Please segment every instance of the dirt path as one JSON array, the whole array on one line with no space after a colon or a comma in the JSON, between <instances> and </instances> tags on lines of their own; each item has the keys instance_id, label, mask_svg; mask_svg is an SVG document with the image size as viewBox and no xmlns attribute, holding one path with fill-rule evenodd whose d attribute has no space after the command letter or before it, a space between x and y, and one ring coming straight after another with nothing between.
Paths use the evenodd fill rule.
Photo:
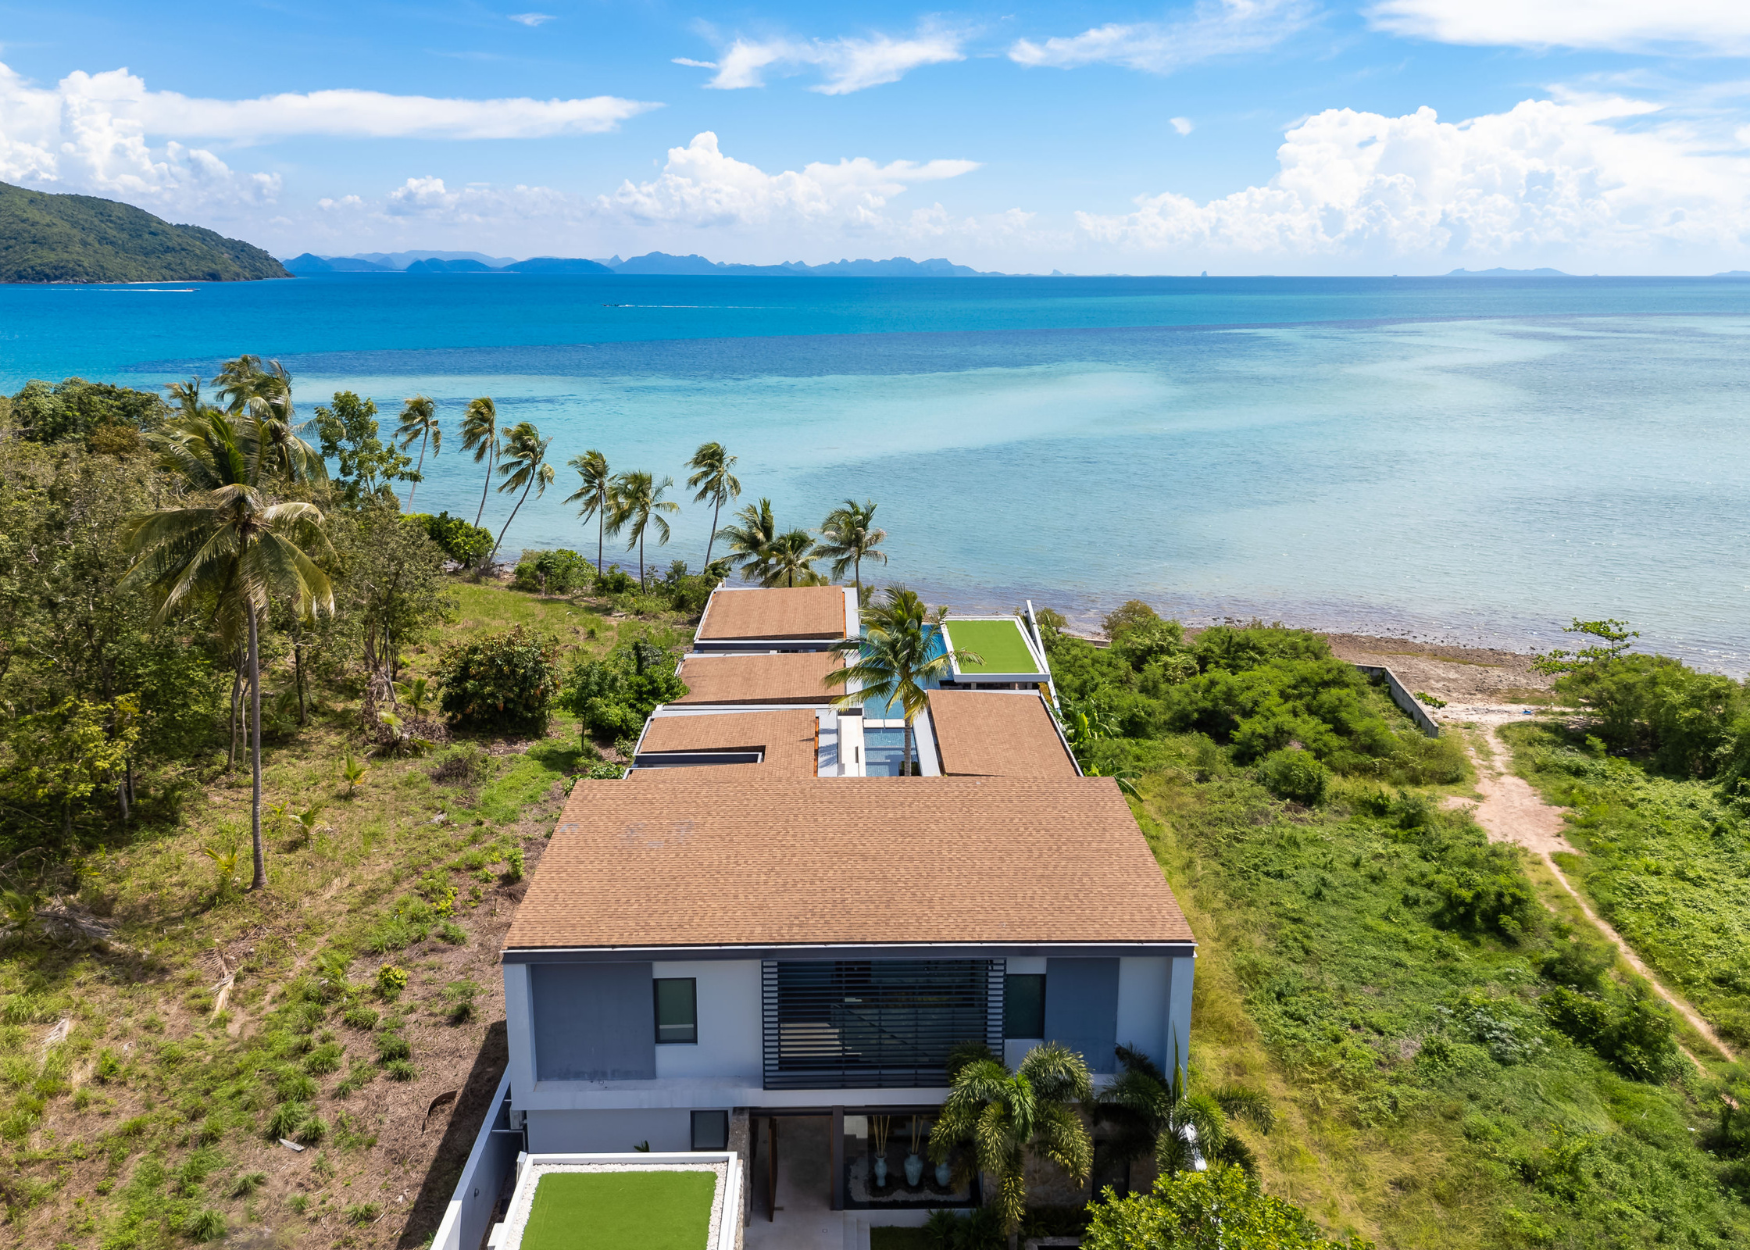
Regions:
<instances>
[{"instance_id":1,"label":"dirt path","mask_svg":"<svg viewBox=\"0 0 1750 1250\"><path fill-rule=\"evenodd\" d=\"M1557 881L1576 902L1586 917L1619 951L1632 968L1726 1058L1735 1062L1738 1056L1691 1005L1664 986L1617 931L1597 915L1553 859L1553 853L1577 851L1565 838L1562 809L1549 805L1528 782L1509 771L1512 749L1493 729L1518 717L1508 712L1496 724L1488 725L1491 746L1500 754L1485 760L1473 748L1469 749L1478 774L1478 791L1484 798L1475 808L1475 817L1492 841L1513 843L1540 857ZM1449 805L1470 806L1464 799L1448 799Z\"/></svg>"}]
</instances>

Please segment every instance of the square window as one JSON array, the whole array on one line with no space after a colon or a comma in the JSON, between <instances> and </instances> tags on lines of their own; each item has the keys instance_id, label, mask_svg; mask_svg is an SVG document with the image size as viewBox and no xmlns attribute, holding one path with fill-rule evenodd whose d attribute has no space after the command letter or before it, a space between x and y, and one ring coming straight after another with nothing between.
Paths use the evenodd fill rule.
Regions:
<instances>
[{"instance_id":1,"label":"square window","mask_svg":"<svg viewBox=\"0 0 1750 1250\"><path fill-rule=\"evenodd\" d=\"M1005 977L1004 996L1004 1037L1023 1039L1043 1038L1045 1034L1044 1013L1046 976L1039 974L1012 974Z\"/></svg>"},{"instance_id":2,"label":"square window","mask_svg":"<svg viewBox=\"0 0 1750 1250\"><path fill-rule=\"evenodd\" d=\"M718 1151L727 1149L728 1135L728 1112L721 1110L708 1111L692 1111L691 1116L691 1151Z\"/></svg>"},{"instance_id":3,"label":"square window","mask_svg":"<svg viewBox=\"0 0 1750 1250\"><path fill-rule=\"evenodd\" d=\"M696 982L695 978L659 978L654 980L656 1039L657 1044L697 1043Z\"/></svg>"}]
</instances>

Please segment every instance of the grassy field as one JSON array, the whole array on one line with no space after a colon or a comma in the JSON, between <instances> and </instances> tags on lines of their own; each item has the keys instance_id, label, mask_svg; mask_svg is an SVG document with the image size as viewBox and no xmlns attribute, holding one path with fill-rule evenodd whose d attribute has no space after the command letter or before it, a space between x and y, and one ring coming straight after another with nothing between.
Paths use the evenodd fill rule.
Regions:
<instances>
[{"instance_id":1,"label":"grassy field","mask_svg":"<svg viewBox=\"0 0 1750 1250\"><path fill-rule=\"evenodd\" d=\"M1587 745L1585 735L1549 726L1525 725L1510 729L1518 770L1552 802L1575 809L1566 836L1584 854L1558 856L1564 872L1582 888L1601 915L1623 935L1650 966L1709 1020L1728 1044L1750 1048L1750 823L1734 806L1722 802L1713 783L1662 776L1640 762L1609 756Z\"/></svg>"},{"instance_id":2,"label":"grassy field","mask_svg":"<svg viewBox=\"0 0 1750 1250\"><path fill-rule=\"evenodd\" d=\"M519 1250L704 1250L709 1237L712 1207L717 1178L708 1172L655 1171L546 1175L539 1182Z\"/></svg>"},{"instance_id":3,"label":"grassy field","mask_svg":"<svg viewBox=\"0 0 1750 1250\"><path fill-rule=\"evenodd\" d=\"M275 1246L419 1246L435 1227L504 1060L499 943L583 754L575 722L556 714L544 739L462 742L424 758L374 759L355 791L338 776L342 757L357 750L356 705L332 704L296 735L264 742L269 890L254 896L223 880L205 850L237 855L237 880L248 878L249 775L210 763L176 826L141 830L133 842L87 857L73 910L114 935L103 947L15 941L0 951L0 1193L7 1209L0 1245L114 1250L175 1246L253 1228ZM605 651L628 624L593 609L485 585L455 584L460 612L439 636L448 642L520 622L556 635L568 650ZM410 652L411 676L431 673L440 649L435 641ZM426 1117L431 1101L454 1090L460 1097ZM315 808L310 829L294 818Z\"/></svg>"}]
</instances>

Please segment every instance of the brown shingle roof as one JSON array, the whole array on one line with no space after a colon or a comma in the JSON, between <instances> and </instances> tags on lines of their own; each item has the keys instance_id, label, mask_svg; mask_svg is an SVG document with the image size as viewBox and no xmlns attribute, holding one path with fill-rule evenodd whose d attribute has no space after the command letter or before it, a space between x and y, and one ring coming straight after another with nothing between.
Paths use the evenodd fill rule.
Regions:
<instances>
[{"instance_id":1,"label":"brown shingle roof","mask_svg":"<svg viewBox=\"0 0 1750 1250\"><path fill-rule=\"evenodd\" d=\"M1071 777L1078 775L1041 696L1033 692L935 690L929 693L929 710L945 775Z\"/></svg>"},{"instance_id":2,"label":"brown shingle roof","mask_svg":"<svg viewBox=\"0 0 1750 1250\"><path fill-rule=\"evenodd\" d=\"M753 769L790 778L817 775L818 723L814 712L804 709L779 711L667 716L653 717L639 746L641 752L715 752L761 750L766 758L758 765L711 765L711 778L727 775L718 770L731 769L738 773ZM641 769L636 775L642 778L651 774Z\"/></svg>"},{"instance_id":3,"label":"brown shingle roof","mask_svg":"<svg viewBox=\"0 0 1750 1250\"><path fill-rule=\"evenodd\" d=\"M844 638L846 630L846 596L843 587L826 586L788 588L719 590L711 599L696 637L716 641L739 639L780 640Z\"/></svg>"},{"instance_id":4,"label":"brown shingle roof","mask_svg":"<svg viewBox=\"0 0 1750 1250\"><path fill-rule=\"evenodd\" d=\"M1192 933L1115 782L1107 778L812 778L789 781L744 776L725 785L720 768L643 773L644 782L578 781L506 938L507 948L796 944L800 943L1187 942Z\"/></svg>"},{"instance_id":5,"label":"brown shingle roof","mask_svg":"<svg viewBox=\"0 0 1750 1250\"><path fill-rule=\"evenodd\" d=\"M844 666L843 656L828 652L784 652L768 654L688 654L681 659L680 678L689 688L689 693L677 702L686 705L752 703L826 703L844 688L824 686L825 675Z\"/></svg>"}]
</instances>

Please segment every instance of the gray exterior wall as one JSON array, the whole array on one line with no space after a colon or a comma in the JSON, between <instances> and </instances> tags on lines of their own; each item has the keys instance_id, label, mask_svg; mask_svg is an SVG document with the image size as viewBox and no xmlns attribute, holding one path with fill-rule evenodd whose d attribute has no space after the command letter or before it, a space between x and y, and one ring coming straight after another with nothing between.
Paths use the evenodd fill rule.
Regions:
<instances>
[{"instance_id":1,"label":"gray exterior wall","mask_svg":"<svg viewBox=\"0 0 1750 1250\"><path fill-rule=\"evenodd\" d=\"M577 1112L530 1111L527 1118L529 1150L533 1153L629 1153L647 1140L652 1152L682 1152L691 1151L691 1111L687 1109L618 1109Z\"/></svg>"},{"instance_id":2,"label":"gray exterior wall","mask_svg":"<svg viewBox=\"0 0 1750 1250\"><path fill-rule=\"evenodd\" d=\"M655 1080L656 1074L652 964L644 963L539 964L530 969L534 1026L535 1075L538 1081L602 1081Z\"/></svg>"},{"instance_id":3,"label":"gray exterior wall","mask_svg":"<svg viewBox=\"0 0 1750 1250\"><path fill-rule=\"evenodd\" d=\"M1046 967L1045 1027L1048 1041L1058 1042L1082 1054L1092 1073L1110 1073L1116 1070L1115 1054L1118 1009L1119 963L1118 958L1047 958Z\"/></svg>"}]
</instances>

